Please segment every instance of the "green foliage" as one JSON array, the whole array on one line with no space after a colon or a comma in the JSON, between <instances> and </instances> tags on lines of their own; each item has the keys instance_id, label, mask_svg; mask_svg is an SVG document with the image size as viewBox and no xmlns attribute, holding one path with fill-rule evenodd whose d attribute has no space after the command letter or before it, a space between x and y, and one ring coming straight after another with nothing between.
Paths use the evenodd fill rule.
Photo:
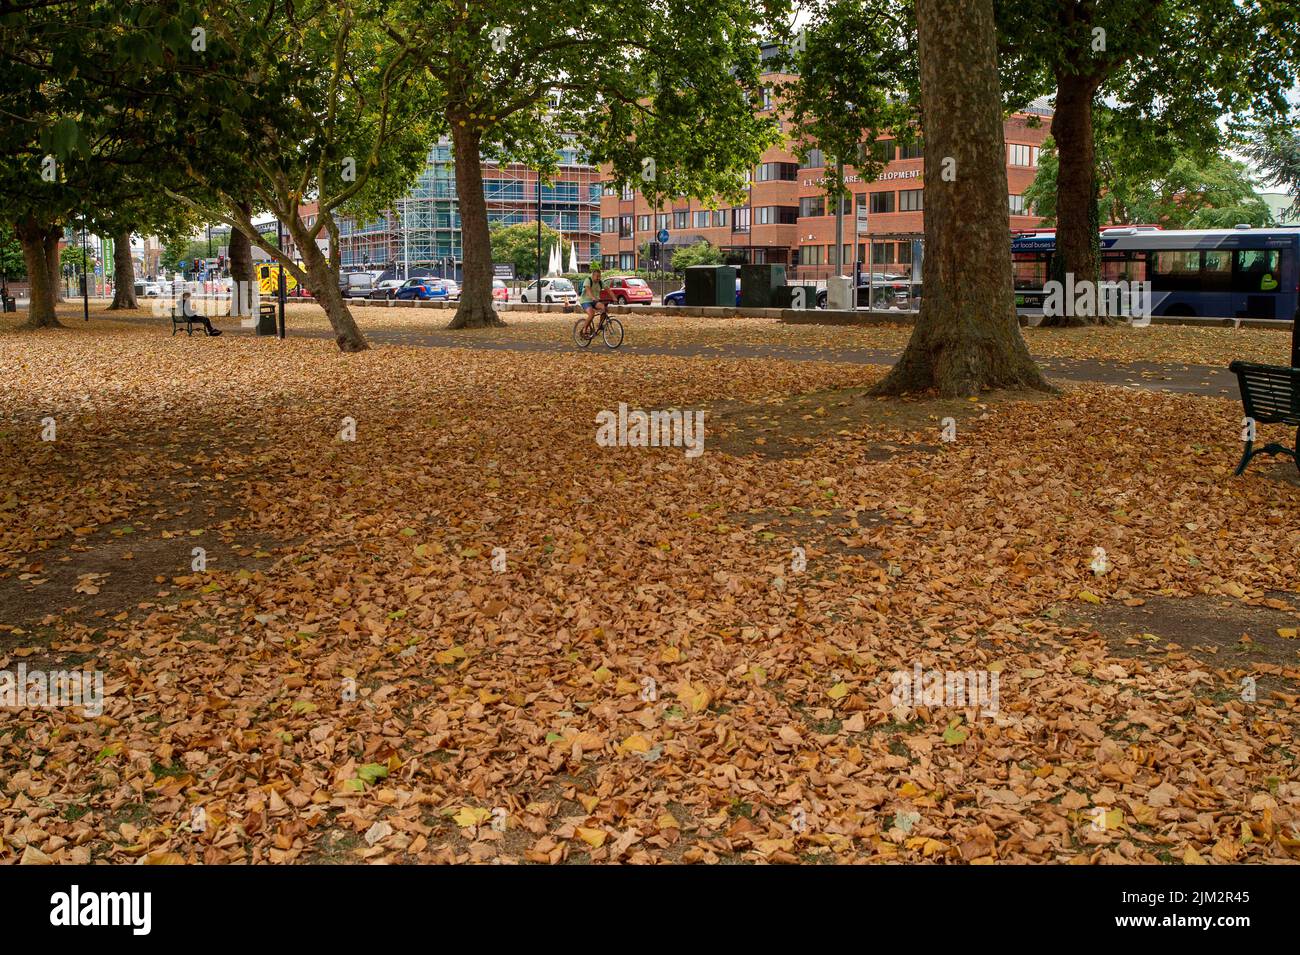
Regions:
<instances>
[{"instance_id":1,"label":"green foliage","mask_svg":"<svg viewBox=\"0 0 1300 955\"><path fill-rule=\"evenodd\" d=\"M887 132L905 142L912 138L919 116L914 106L919 100L912 4L877 0L824 0L808 5L811 15L801 35L787 46L779 63L796 75L775 84L774 97L792 121L792 137L797 151L821 149L826 157L826 193L830 196L847 194L835 162L840 161L867 181L874 180L886 165L873 155L870 144Z\"/></svg>"},{"instance_id":2,"label":"green foliage","mask_svg":"<svg viewBox=\"0 0 1300 955\"><path fill-rule=\"evenodd\" d=\"M1102 189L1098 204L1101 223L1128 224L1149 223L1171 228L1229 228L1242 222L1261 227L1272 222L1268 207L1256 193L1245 164L1218 153L1205 157L1192 149L1146 156L1134 150L1134 145L1114 126L1105 121L1098 124L1097 165ZM1050 225L1055 221L1056 181L1059 162L1053 142L1049 139L1040 154L1038 174L1024 198Z\"/></svg>"},{"instance_id":3,"label":"green foliage","mask_svg":"<svg viewBox=\"0 0 1300 955\"><path fill-rule=\"evenodd\" d=\"M679 249L673 252L671 261L672 269L676 272L680 272L689 267L700 265L720 265L725 263L726 256L722 249L704 239L691 245Z\"/></svg>"},{"instance_id":4,"label":"green foliage","mask_svg":"<svg viewBox=\"0 0 1300 955\"><path fill-rule=\"evenodd\" d=\"M1284 114L1276 121L1256 123L1244 152L1258 167L1265 182L1278 185L1292 196L1294 202L1284 214L1291 218L1300 217L1300 114L1293 119Z\"/></svg>"},{"instance_id":5,"label":"green foliage","mask_svg":"<svg viewBox=\"0 0 1300 955\"><path fill-rule=\"evenodd\" d=\"M26 267L22 252L21 245L11 229L0 227L0 275L4 275L11 279L25 276Z\"/></svg>"},{"instance_id":6,"label":"green foliage","mask_svg":"<svg viewBox=\"0 0 1300 955\"><path fill-rule=\"evenodd\" d=\"M159 259L159 267L169 273L179 271L179 262L186 262L186 271L191 270L194 258L208 258L208 244L206 239L179 238L167 242Z\"/></svg>"},{"instance_id":7,"label":"green foliage","mask_svg":"<svg viewBox=\"0 0 1300 955\"><path fill-rule=\"evenodd\" d=\"M537 222L533 221L508 225L495 224L491 230L492 262L501 264L514 263L517 276L537 275ZM558 231L543 222L542 231L542 250L543 262L547 261L551 250L557 241L561 241L564 264L567 268L572 243L564 239Z\"/></svg>"}]
</instances>

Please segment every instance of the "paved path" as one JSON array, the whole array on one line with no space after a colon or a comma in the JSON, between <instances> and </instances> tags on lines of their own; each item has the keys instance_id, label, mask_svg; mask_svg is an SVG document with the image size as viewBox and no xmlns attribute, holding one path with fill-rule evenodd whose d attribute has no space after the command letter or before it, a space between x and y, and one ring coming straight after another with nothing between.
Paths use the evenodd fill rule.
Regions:
<instances>
[{"instance_id":1,"label":"paved path","mask_svg":"<svg viewBox=\"0 0 1300 955\"><path fill-rule=\"evenodd\" d=\"M1147 390L1240 399L1236 378L1224 367L1214 367L1176 363L1047 358L1035 356L1048 377L1070 381L1093 382ZM892 365L900 355L898 351L886 349L842 349L733 344L649 345L640 347L629 340L618 352L633 355L731 359L776 358L795 361L818 361L881 365ZM372 343L435 348L463 348L528 352L573 352L577 350L568 339L546 342L468 338L441 328L417 329L396 329L366 328L365 335ZM332 333L323 329L301 330L289 327L290 336L332 339ZM124 317L118 320L157 325L161 330L169 327L151 318ZM227 334L248 335L252 331L242 328L231 330L225 322ZM607 351L598 342L591 347L598 352Z\"/></svg>"}]
</instances>

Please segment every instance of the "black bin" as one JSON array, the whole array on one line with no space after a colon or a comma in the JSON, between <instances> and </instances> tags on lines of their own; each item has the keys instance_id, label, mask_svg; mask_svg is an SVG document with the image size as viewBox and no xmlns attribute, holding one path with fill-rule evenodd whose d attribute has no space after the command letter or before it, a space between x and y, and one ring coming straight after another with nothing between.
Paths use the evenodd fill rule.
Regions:
<instances>
[{"instance_id":1,"label":"black bin","mask_svg":"<svg viewBox=\"0 0 1300 955\"><path fill-rule=\"evenodd\" d=\"M801 307L795 304L796 289L803 289L803 296L802 309L815 309L817 302L817 287L813 285L783 285L774 291L772 301L773 307L791 309Z\"/></svg>"},{"instance_id":2,"label":"black bin","mask_svg":"<svg viewBox=\"0 0 1300 955\"><path fill-rule=\"evenodd\" d=\"M704 307L735 306L736 300L735 295L736 269L731 266L692 266L685 269L685 306Z\"/></svg>"},{"instance_id":3,"label":"black bin","mask_svg":"<svg viewBox=\"0 0 1300 955\"><path fill-rule=\"evenodd\" d=\"M785 264L752 264L742 266L740 270L741 284L741 293L740 306L747 308L774 308L773 297L777 290L786 284Z\"/></svg>"},{"instance_id":4,"label":"black bin","mask_svg":"<svg viewBox=\"0 0 1300 955\"><path fill-rule=\"evenodd\" d=\"M274 336L277 332L277 305L273 302L262 302L259 307L256 329L256 335Z\"/></svg>"}]
</instances>

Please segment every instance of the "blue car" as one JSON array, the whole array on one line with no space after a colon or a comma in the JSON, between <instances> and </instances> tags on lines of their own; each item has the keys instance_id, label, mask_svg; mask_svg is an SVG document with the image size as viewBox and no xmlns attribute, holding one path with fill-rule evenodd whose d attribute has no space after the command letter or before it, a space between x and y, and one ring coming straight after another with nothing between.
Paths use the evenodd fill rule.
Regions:
<instances>
[{"instance_id":1,"label":"blue car","mask_svg":"<svg viewBox=\"0 0 1300 955\"><path fill-rule=\"evenodd\" d=\"M681 307L685 305L685 289L683 285L682 289L667 293L663 296L662 305L669 306ZM736 278L735 305L740 306L741 300L740 278Z\"/></svg>"},{"instance_id":2,"label":"blue car","mask_svg":"<svg viewBox=\"0 0 1300 955\"><path fill-rule=\"evenodd\" d=\"M410 278L399 287L393 295L394 299L431 300L445 300L449 297L448 288L437 279L422 277Z\"/></svg>"}]
</instances>

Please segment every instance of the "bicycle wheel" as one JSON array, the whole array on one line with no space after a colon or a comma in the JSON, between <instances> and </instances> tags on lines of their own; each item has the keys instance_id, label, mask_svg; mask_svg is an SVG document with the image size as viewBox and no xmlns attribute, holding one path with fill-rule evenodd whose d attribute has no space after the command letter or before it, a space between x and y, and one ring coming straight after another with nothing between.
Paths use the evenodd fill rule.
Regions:
<instances>
[{"instance_id":1,"label":"bicycle wheel","mask_svg":"<svg viewBox=\"0 0 1300 955\"><path fill-rule=\"evenodd\" d=\"M602 337L607 347L611 349L616 349L622 344L624 336L624 331L621 323L618 319L608 318L602 331Z\"/></svg>"},{"instance_id":2,"label":"bicycle wheel","mask_svg":"<svg viewBox=\"0 0 1300 955\"><path fill-rule=\"evenodd\" d=\"M594 337L594 332L590 336L583 333L588 320L584 317L577 320L574 325L573 330L573 338L575 345L581 348L585 348L590 345Z\"/></svg>"}]
</instances>

